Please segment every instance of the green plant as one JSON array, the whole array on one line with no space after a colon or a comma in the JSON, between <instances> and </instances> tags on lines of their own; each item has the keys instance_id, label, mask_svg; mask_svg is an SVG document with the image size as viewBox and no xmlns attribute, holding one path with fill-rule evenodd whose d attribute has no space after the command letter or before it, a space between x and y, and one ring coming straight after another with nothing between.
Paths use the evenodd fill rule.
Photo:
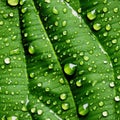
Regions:
<instances>
[{"instance_id":1,"label":"green plant","mask_svg":"<svg viewBox=\"0 0 120 120\"><path fill-rule=\"evenodd\" d=\"M85 1L79 0L33 0L0 0L0 119L3 120L80 120L119 120L120 118L119 104L120 98L119 93L120 89L119 84L120 75L119 64L119 54L120 24L119 20L120 14L119 0L103 0L105 1L97 0Z\"/></svg>"}]
</instances>

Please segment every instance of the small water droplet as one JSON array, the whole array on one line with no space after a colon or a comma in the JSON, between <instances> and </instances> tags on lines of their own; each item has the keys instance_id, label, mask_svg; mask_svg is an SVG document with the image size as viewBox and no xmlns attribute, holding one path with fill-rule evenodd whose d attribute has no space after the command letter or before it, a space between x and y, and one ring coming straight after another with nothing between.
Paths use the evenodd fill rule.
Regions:
<instances>
[{"instance_id":1,"label":"small water droplet","mask_svg":"<svg viewBox=\"0 0 120 120\"><path fill-rule=\"evenodd\" d=\"M45 0L46 3L50 3L52 1L48 0Z\"/></svg>"},{"instance_id":2,"label":"small water droplet","mask_svg":"<svg viewBox=\"0 0 120 120\"><path fill-rule=\"evenodd\" d=\"M114 8L114 12L117 13L119 9L118 8Z\"/></svg>"},{"instance_id":3,"label":"small water droplet","mask_svg":"<svg viewBox=\"0 0 120 120\"><path fill-rule=\"evenodd\" d=\"M65 64L64 67L64 72L68 75L73 75L75 72L77 65L76 65L72 63L67 63L69 64Z\"/></svg>"},{"instance_id":4,"label":"small water droplet","mask_svg":"<svg viewBox=\"0 0 120 120\"><path fill-rule=\"evenodd\" d=\"M50 69L53 69L53 64L51 64L47 67Z\"/></svg>"},{"instance_id":5,"label":"small water droplet","mask_svg":"<svg viewBox=\"0 0 120 120\"><path fill-rule=\"evenodd\" d=\"M111 25L109 24L106 25L106 29L107 31L111 30Z\"/></svg>"},{"instance_id":6,"label":"small water droplet","mask_svg":"<svg viewBox=\"0 0 120 120\"><path fill-rule=\"evenodd\" d=\"M35 53L35 49L33 45L30 45L28 49L28 51L30 54L34 54Z\"/></svg>"},{"instance_id":7,"label":"small water droplet","mask_svg":"<svg viewBox=\"0 0 120 120\"><path fill-rule=\"evenodd\" d=\"M62 24L63 27L66 26L67 22L65 21L63 21Z\"/></svg>"},{"instance_id":8,"label":"small water droplet","mask_svg":"<svg viewBox=\"0 0 120 120\"><path fill-rule=\"evenodd\" d=\"M37 110L37 114L40 115L42 115L43 111L44 110Z\"/></svg>"},{"instance_id":9,"label":"small water droplet","mask_svg":"<svg viewBox=\"0 0 120 120\"><path fill-rule=\"evenodd\" d=\"M66 42L67 43L69 44L70 43L70 39L67 39Z\"/></svg>"},{"instance_id":10,"label":"small water droplet","mask_svg":"<svg viewBox=\"0 0 120 120\"><path fill-rule=\"evenodd\" d=\"M52 10L54 14L58 14L58 9L57 11L56 7L53 7L53 10Z\"/></svg>"},{"instance_id":11,"label":"small water droplet","mask_svg":"<svg viewBox=\"0 0 120 120\"><path fill-rule=\"evenodd\" d=\"M69 104L67 103L63 103L62 106L63 111L64 110L68 110L69 108Z\"/></svg>"},{"instance_id":12,"label":"small water droplet","mask_svg":"<svg viewBox=\"0 0 120 120\"><path fill-rule=\"evenodd\" d=\"M21 11L24 15L25 12L26 14L27 8L22 8Z\"/></svg>"},{"instance_id":13,"label":"small water droplet","mask_svg":"<svg viewBox=\"0 0 120 120\"><path fill-rule=\"evenodd\" d=\"M89 19L90 20L94 20L96 17L96 10L93 10L87 13L88 20Z\"/></svg>"},{"instance_id":14,"label":"small water droplet","mask_svg":"<svg viewBox=\"0 0 120 120\"><path fill-rule=\"evenodd\" d=\"M22 107L22 111L26 112L27 111L27 107L25 105Z\"/></svg>"},{"instance_id":15,"label":"small water droplet","mask_svg":"<svg viewBox=\"0 0 120 120\"><path fill-rule=\"evenodd\" d=\"M5 23L3 21L0 21L0 26L1 26Z\"/></svg>"},{"instance_id":16,"label":"small water droplet","mask_svg":"<svg viewBox=\"0 0 120 120\"><path fill-rule=\"evenodd\" d=\"M10 58L9 59L8 57L4 59L4 63L6 64L10 64L11 61Z\"/></svg>"},{"instance_id":17,"label":"small water droplet","mask_svg":"<svg viewBox=\"0 0 120 120\"><path fill-rule=\"evenodd\" d=\"M64 93L63 92L60 96L61 101L62 100L65 100L67 97L68 96Z\"/></svg>"},{"instance_id":18,"label":"small water droplet","mask_svg":"<svg viewBox=\"0 0 120 120\"><path fill-rule=\"evenodd\" d=\"M103 11L105 14L108 10L108 8L106 7L105 8L104 6Z\"/></svg>"},{"instance_id":19,"label":"small water droplet","mask_svg":"<svg viewBox=\"0 0 120 120\"><path fill-rule=\"evenodd\" d=\"M36 108L31 108L31 113L35 113L36 112Z\"/></svg>"},{"instance_id":20,"label":"small water droplet","mask_svg":"<svg viewBox=\"0 0 120 120\"><path fill-rule=\"evenodd\" d=\"M60 78L59 81L61 84L64 84L65 82L63 78Z\"/></svg>"},{"instance_id":21,"label":"small water droplet","mask_svg":"<svg viewBox=\"0 0 120 120\"><path fill-rule=\"evenodd\" d=\"M120 97L119 96L115 96L115 100L116 102L120 101Z\"/></svg>"},{"instance_id":22,"label":"small water droplet","mask_svg":"<svg viewBox=\"0 0 120 120\"><path fill-rule=\"evenodd\" d=\"M24 4L26 0L20 0L20 5L23 5Z\"/></svg>"},{"instance_id":23,"label":"small water droplet","mask_svg":"<svg viewBox=\"0 0 120 120\"><path fill-rule=\"evenodd\" d=\"M29 74L30 78L34 78L35 77L35 73L33 72L32 72Z\"/></svg>"},{"instance_id":24,"label":"small water droplet","mask_svg":"<svg viewBox=\"0 0 120 120\"><path fill-rule=\"evenodd\" d=\"M89 57L87 56L85 56L83 57L85 61L88 61L89 59Z\"/></svg>"},{"instance_id":25,"label":"small water droplet","mask_svg":"<svg viewBox=\"0 0 120 120\"><path fill-rule=\"evenodd\" d=\"M120 75L118 75L117 78L118 79L120 80Z\"/></svg>"},{"instance_id":26,"label":"small water droplet","mask_svg":"<svg viewBox=\"0 0 120 120\"><path fill-rule=\"evenodd\" d=\"M101 29L101 24L100 23L96 23L93 25L93 29L97 31Z\"/></svg>"},{"instance_id":27,"label":"small water droplet","mask_svg":"<svg viewBox=\"0 0 120 120\"><path fill-rule=\"evenodd\" d=\"M19 1L20 0L7 0L8 4L11 6L17 6Z\"/></svg>"},{"instance_id":28,"label":"small water droplet","mask_svg":"<svg viewBox=\"0 0 120 120\"><path fill-rule=\"evenodd\" d=\"M83 86L82 85L81 80L77 80L76 82L76 86L79 87Z\"/></svg>"},{"instance_id":29,"label":"small water droplet","mask_svg":"<svg viewBox=\"0 0 120 120\"><path fill-rule=\"evenodd\" d=\"M115 86L114 82L110 82L110 87L113 88Z\"/></svg>"},{"instance_id":30,"label":"small water droplet","mask_svg":"<svg viewBox=\"0 0 120 120\"><path fill-rule=\"evenodd\" d=\"M84 116L87 114L88 114L89 110L89 106L87 102L86 104L81 105L83 106L79 105L78 110L79 115Z\"/></svg>"},{"instance_id":31,"label":"small water droplet","mask_svg":"<svg viewBox=\"0 0 120 120\"><path fill-rule=\"evenodd\" d=\"M104 105L103 101L100 101L99 104L100 108L101 107Z\"/></svg>"},{"instance_id":32,"label":"small water droplet","mask_svg":"<svg viewBox=\"0 0 120 120\"><path fill-rule=\"evenodd\" d=\"M118 43L117 42L117 39L113 39L112 42L114 44Z\"/></svg>"},{"instance_id":33,"label":"small water droplet","mask_svg":"<svg viewBox=\"0 0 120 120\"><path fill-rule=\"evenodd\" d=\"M108 113L109 112L106 111L102 112L102 115L105 117L109 116L108 115Z\"/></svg>"},{"instance_id":34,"label":"small water droplet","mask_svg":"<svg viewBox=\"0 0 120 120\"><path fill-rule=\"evenodd\" d=\"M7 120L18 120L18 117L14 116L9 116L11 117L7 117Z\"/></svg>"},{"instance_id":35,"label":"small water droplet","mask_svg":"<svg viewBox=\"0 0 120 120\"><path fill-rule=\"evenodd\" d=\"M15 15L11 12L10 14L9 12L9 16L12 17Z\"/></svg>"}]
</instances>

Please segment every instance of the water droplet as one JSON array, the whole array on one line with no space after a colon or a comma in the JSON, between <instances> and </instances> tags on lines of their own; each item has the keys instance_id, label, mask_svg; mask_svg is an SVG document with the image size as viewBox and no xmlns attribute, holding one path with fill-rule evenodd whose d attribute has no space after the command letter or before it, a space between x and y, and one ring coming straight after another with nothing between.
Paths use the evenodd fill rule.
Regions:
<instances>
[{"instance_id":1,"label":"water droplet","mask_svg":"<svg viewBox=\"0 0 120 120\"><path fill-rule=\"evenodd\" d=\"M76 65L72 63L67 63L69 64L65 64L64 67L64 72L68 75L73 75L75 72L77 65Z\"/></svg>"},{"instance_id":2,"label":"water droplet","mask_svg":"<svg viewBox=\"0 0 120 120\"><path fill-rule=\"evenodd\" d=\"M89 57L88 56L84 56L84 60L87 61L89 60Z\"/></svg>"},{"instance_id":3,"label":"water droplet","mask_svg":"<svg viewBox=\"0 0 120 120\"><path fill-rule=\"evenodd\" d=\"M31 108L31 113L35 113L36 112L36 108Z\"/></svg>"},{"instance_id":4,"label":"water droplet","mask_svg":"<svg viewBox=\"0 0 120 120\"><path fill-rule=\"evenodd\" d=\"M0 21L0 26L1 26L5 23L3 21Z\"/></svg>"},{"instance_id":5,"label":"water droplet","mask_svg":"<svg viewBox=\"0 0 120 120\"><path fill-rule=\"evenodd\" d=\"M53 64L51 64L47 67L50 69L53 69Z\"/></svg>"},{"instance_id":6,"label":"water droplet","mask_svg":"<svg viewBox=\"0 0 120 120\"><path fill-rule=\"evenodd\" d=\"M14 116L9 116L11 117L7 117L7 120L18 120L18 117Z\"/></svg>"},{"instance_id":7,"label":"water droplet","mask_svg":"<svg viewBox=\"0 0 120 120\"><path fill-rule=\"evenodd\" d=\"M69 104L67 103L63 103L62 106L63 111L64 110L68 110L69 108Z\"/></svg>"},{"instance_id":8,"label":"water droplet","mask_svg":"<svg viewBox=\"0 0 120 120\"><path fill-rule=\"evenodd\" d=\"M81 80L77 80L76 82L76 86L79 87L83 86L82 85Z\"/></svg>"},{"instance_id":9,"label":"water droplet","mask_svg":"<svg viewBox=\"0 0 120 120\"><path fill-rule=\"evenodd\" d=\"M101 107L104 105L103 101L100 101L99 104L100 108Z\"/></svg>"},{"instance_id":10,"label":"water droplet","mask_svg":"<svg viewBox=\"0 0 120 120\"><path fill-rule=\"evenodd\" d=\"M59 81L61 84L64 84L65 82L63 78L60 78Z\"/></svg>"},{"instance_id":11,"label":"water droplet","mask_svg":"<svg viewBox=\"0 0 120 120\"><path fill-rule=\"evenodd\" d=\"M116 102L120 101L120 97L119 96L115 96L115 100Z\"/></svg>"},{"instance_id":12,"label":"water droplet","mask_svg":"<svg viewBox=\"0 0 120 120\"><path fill-rule=\"evenodd\" d=\"M93 29L97 31L101 29L101 25L102 24L96 23L93 25Z\"/></svg>"},{"instance_id":13,"label":"water droplet","mask_svg":"<svg viewBox=\"0 0 120 120\"><path fill-rule=\"evenodd\" d=\"M30 54L34 54L35 53L35 49L33 45L30 45L28 49L28 50Z\"/></svg>"},{"instance_id":14,"label":"water droplet","mask_svg":"<svg viewBox=\"0 0 120 120\"><path fill-rule=\"evenodd\" d=\"M106 29L107 31L111 30L111 25L109 24L106 25Z\"/></svg>"},{"instance_id":15,"label":"water droplet","mask_svg":"<svg viewBox=\"0 0 120 120\"><path fill-rule=\"evenodd\" d=\"M105 117L109 116L108 115L108 113L109 112L106 111L102 112L102 115Z\"/></svg>"},{"instance_id":16,"label":"water droplet","mask_svg":"<svg viewBox=\"0 0 120 120\"><path fill-rule=\"evenodd\" d=\"M56 7L53 7L53 10L52 10L54 14L58 14L58 9L57 11Z\"/></svg>"},{"instance_id":17,"label":"water droplet","mask_svg":"<svg viewBox=\"0 0 120 120\"><path fill-rule=\"evenodd\" d=\"M30 78L34 78L35 77L35 73L33 72L32 72L29 74Z\"/></svg>"},{"instance_id":18,"label":"water droplet","mask_svg":"<svg viewBox=\"0 0 120 120\"><path fill-rule=\"evenodd\" d=\"M89 106L87 102L86 104L85 104L81 106L81 104L78 108L78 111L79 115L84 116L89 112Z\"/></svg>"},{"instance_id":19,"label":"water droplet","mask_svg":"<svg viewBox=\"0 0 120 120\"><path fill-rule=\"evenodd\" d=\"M118 75L117 78L118 79L120 80L120 75Z\"/></svg>"},{"instance_id":20,"label":"water droplet","mask_svg":"<svg viewBox=\"0 0 120 120\"><path fill-rule=\"evenodd\" d=\"M67 22L65 21L63 21L62 24L63 27L66 26Z\"/></svg>"},{"instance_id":21,"label":"water droplet","mask_svg":"<svg viewBox=\"0 0 120 120\"><path fill-rule=\"evenodd\" d=\"M10 64L11 61L10 58L9 59L8 57L4 59L4 63L6 64Z\"/></svg>"},{"instance_id":22,"label":"water droplet","mask_svg":"<svg viewBox=\"0 0 120 120\"><path fill-rule=\"evenodd\" d=\"M64 93L63 92L60 96L61 101L62 100L65 100L67 97L68 96Z\"/></svg>"},{"instance_id":23,"label":"water droplet","mask_svg":"<svg viewBox=\"0 0 120 120\"><path fill-rule=\"evenodd\" d=\"M87 13L88 20L89 19L90 20L94 20L96 17L96 10L93 10Z\"/></svg>"},{"instance_id":24,"label":"water droplet","mask_svg":"<svg viewBox=\"0 0 120 120\"><path fill-rule=\"evenodd\" d=\"M70 43L70 39L67 39L66 42L67 43L69 44Z\"/></svg>"},{"instance_id":25,"label":"water droplet","mask_svg":"<svg viewBox=\"0 0 120 120\"><path fill-rule=\"evenodd\" d=\"M10 55L16 55L20 53L20 52L19 48L15 49L10 51Z\"/></svg>"},{"instance_id":26,"label":"water droplet","mask_svg":"<svg viewBox=\"0 0 120 120\"><path fill-rule=\"evenodd\" d=\"M48 0L45 0L46 3L50 3L52 1Z\"/></svg>"},{"instance_id":27,"label":"water droplet","mask_svg":"<svg viewBox=\"0 0 120 120\"><path fill-rule=\"evenodd\" d=\"M17 6L19 1L20 0L7 0L8 4L11 6Z\"/></svg>"},{"instance_id":28,"label":"water droplet","mask_svg":"<svg viewBox=\"0 0 120 120\"><path fill-rule=\"evenodd\" d=\"M119 9L118 8L114 8L114 12L117 13Z\"/></svg>"},{"instance_id":29,"label":"water droplet","mask_svg":"<svg viewBox=\"0 0 120 120\"><path fill-rule=\"evenodd\" d=\"M21 11L23 14L27 11L27 8L22 8Z\"/></svg>"},{"instance_id":30,"label":"water droplet","mask_svg":"<svg viewBox=\"0 0 120 120\"><path fill-rule=\"evenodd\" d=\"M20 0L20 5L23 5L25 2L25 0Z\"/></svg>"},{"instance_id":31,"label":"water droplet","mask_svg":"<svg viewBox=\"0 0 120 120\"><path fill-rule=\"evenodd\" d=\"M67 31L63 31L63 35L67 35Z\"/></svg>"},{"instance_id":32,"label":"water droplet","mask_svg":"<svg viewBox=\"0 0 120 120\"><path fill-rule=\"evenodd\" d=\"M9 12L9 16L12 17L15 15L11 12L10 14Z\"/></svg>"},{"instance_id":33,"label":"water droplet","mask_svg":"<svg viewBox=\"0 0 120 120\"><path fill-rule=\"evenodd\" d=\"M112 88L115 86L114 82L111 82L110 85L111 89Z\"/></svg>"},{"instance_id":34,"label":"water droplet","mask_svg":"<svg viewBox=\"0 0 120 120\"><path fill-rule=\"evenodd\" d=\"M40 115L42 115L43 111L41 110L37 110L37 114Z\"/></svg>"},{"instance_id":35,"label":"water droplet","mask_svg":"<svg viewBox=\"0 0 120 120\"><path fill-rule=\"evenodd\" d=\"M117 39L113 39L112 42L114 44L118 43L117 42Z\"/></svg>"},{"instance_id":36,"label":"water droplet","mask_svg":"<svg viewBox=\"0 0 120 120\"><path fill-rule=\"evenodd\" d=\"M103 11L105 14L108 10L108 8L106 7L105 8L104 6Z\"/></svg>"},{"instance_id":37,"label":"water droplet","mask_svg":"<svg viewBox=\"0 0 120 120\"><path fill-rule=\"evenodd\" d=\"M25 111L23 112L27 111L27 107L25 105L22 107L22 111Z\"/></svg>"}]
</instances>

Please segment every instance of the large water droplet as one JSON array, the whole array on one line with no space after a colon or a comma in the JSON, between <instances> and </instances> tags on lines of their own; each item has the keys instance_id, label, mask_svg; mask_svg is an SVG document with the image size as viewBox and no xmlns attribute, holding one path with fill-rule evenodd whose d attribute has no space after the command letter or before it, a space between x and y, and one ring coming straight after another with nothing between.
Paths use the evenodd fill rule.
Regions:
<instances>
[{"instance_id":1,"label":"large water droplet","mask_svg":"<svg viewBox=\"0 0 120 120\"><path fill-rule=\"evenodd\" d=\"M40 115L42 115L43 111L41 110L37 110L37 114Z\"/></svg>"},{"instance_id":2,"label":"large water droplet","mask_svg":"<svg viewBox=\"0 0 120 120\"><path fill-rule=\"evenodd\" d=\"M85 104L81 106L81 104L78 108L78 111L79 115L84 116L89 112L89 106L87 102L86 104Z\"/></svg>"},{"instance_id":3,"label":"large water droplet","mask_svg":"<svg viewBox=\"0 0 120 120\"><path fill-rule=\"evenodd\" d=\"M19 1L20 0L7 0L8 4L11 6L17 6Z\"/></svg>"},{"instance_id":4,"label":"large water droplet","mask_svg":"<svg viewBox=\"0 0 120 120\"><path fill-rule=\"evenodd\" d=\"M115 100L116 102L120 101L120 96L115 96Z\"/></svg>"},{"instance_id":5,"label":"large water droplet","mask_svg":"<svg viewBox=\"0 0 120 120\"><path fill-rule=\"evenodd\" d=\"M68 110L69 108L69 104L67 103L63 103L62 106L63 111L64 110Z\"/></svg>"},{"instance_id":6,"label":"large water droplet","mask_svg":"<svg viewBox=\"0 0 120 120\"><path fill-rule=\"evenodd\" d=\"M87 13L88 20L89 19L90 20L94 20L96 17L96 10L93 10Z\"/></svg>"},{"instance_id":7,"label":"large water droplet","mask_svg":"<svg viewBox=\"0 0 120 120\"><path fill-rule=\"evenodd\" d=\"M65 64L64 67L64 72L68 75L73 75L75 72L77 65L76 65L72 63L67 63L69 64Z\"/></svg>"},{"instance_id":8,"label":"large water droplet","mask_svg":"<svg viewBox=\"0 0 120 120\"><path fill-rule=\"evenodd\" d=\"M93 25L93 29L97 31L101 29L101 24L100 23L96 23Z\"/></svg>"}]
</instances>

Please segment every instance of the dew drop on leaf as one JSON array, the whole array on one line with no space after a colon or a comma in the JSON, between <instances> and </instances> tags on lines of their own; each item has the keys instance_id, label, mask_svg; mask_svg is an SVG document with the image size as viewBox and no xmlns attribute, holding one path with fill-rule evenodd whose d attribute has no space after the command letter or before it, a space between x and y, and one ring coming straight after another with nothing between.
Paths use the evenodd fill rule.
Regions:
<instances>
[{"instance_id":1,"label":"dew drop on leaf","mask_svg":"<svg viewBox=\"0 0 120 120\"><path fill-rule=\"evenodd\" d=\"M17 6L19 1L20 0L7 0L8 4L11 6Z\"/></svg>"},{"instance_id":2,"label":"dew drop on leaf","mask_svg":"<svg viewBox=\"0 0 120 120\"><path fill-rule=\"evenodd\" d=\"M87 115L89 111L89 107L88 103L84 104L82 105L83 106L79 105L78 110L79 115L83 116Z\"/></svg>"},{"instance_id":3,"label":"dew drop on leaf","mask_svg":"<svg viewBox=\"0 0 120 120\"><path fill-rule=\"evenodd\" d=\"M102 112L102 115L105 117L109 116L108 115L108 113L109 112L106 111Z\"/></svg>"},{"instance_id":4,"label":"dew drop on leaf","mask_svg":"<svg viewBox=\"0 0 120 120\"><path fill-rule=\"evenodd\" d=\"M57 11L56 7L53 7L52 13L53 11L54 14L58 14L58 9Z\"/></svg>"},{"instance_id":5,"label":"dew drop on leaf","mask_svg":"<svg viewBox=\"0 0 120 120\"><path fill-rule=\"evenodd\" d=\"M31 113L35 113L36 112L36 108L31 108Z\"/></svg>"},{"instance_id":6,"label":"dew drop on leaf","mask_svg":"<svg viewBox=\"0 0 120 120\"><path fill-rule=\"evenodd\" d=\"M40 115L44 114L43 113L43 110L39 109L38 111L37 109L37 114Z\"/></svg>"},{"instance_id":7,"label":"dew drop on leaf","mask_svg":"<svg viewBox=\"0 0 120 120\"><path fill-rule=\"evenodd\" d=\"M82 85L81 80L77 80L76 82L76 86L79 87L83 86Z\"/></svg>"},{"instance_id":8,"label":"dew drop on leaf","mask_svg":"<svg viewBox=\"0 0 120 120\"><path fill-rule=\"evenodd\" d=\"M107 31L111 30L111 25L109 24L106 25L106 29Z\"/></svg>"},{"instance_id":9,"label":"dew drop on leaf","mask_svg":"<svg viewBox=\"0 0 120 120\"><path fill-rule=\"evenodd\" d=\"M117 13L119 9L118 8L114 8L114 12Z\"/></svg>"},{"instance_id":10,"label":"dew drop on leaf","mask_svg":"<svg viewBox=\"0 0 120 120\"><path fill-rule=\"evenodd\" d=\"M4 63L6 64L10 64L11 61L9 57L8 57L4 59Z\"/></svg>"},{"instance_id":11,"label":"dew drop on leaf","mask_svg":"<svg viewBox=\"0 0 120 120\"><path fill-rule=\"evenodd\" d=\"M104 102L102 101L101 102L100 100L99 105L101 108L104 104Z\"/></svg>"},{"instance_id":12,"label":"dew drop on leaf","mask_svg":"<svg viewBox=\"0 0 120 120\"><path fill-rule=\"evenodd\" d=\"M63 92L60 96L61 101L62 100L65 100L67 97L68 96L64 93Z\"/></svg>"},{"instance_id":13,"label":"dew drop on leaf","mask_svg":"<svg viewBox=\"0 0 120 120\"><path fill-rule=\"evenodd\" d=\"M22 8L21 11L24 15L25 12L26 14L27 8Z\"/></svg>"},{"instance_id":14,"label":"dew drop on leaf","mask_svg":"<svg viewBox=\"0 0 120 120\"><path fill-rule=\"evenodd\" d=\"M52 1L48 0L45 0L46 3L50 3Z\"/></svg>"},{"instance_id":15,"label":"dew drop on leaf","mask_svg":"<svg viewBox=\"0 0 120 120\"><path fill-rule=\"evenodd\" d=\"M35 49L33 45L30 45L28 49L28 51L30 54L34 54L35 53Z\"/></svg>"},{"instance_id":16,"label":"dew drop on leaf","mask_svg":"<svg viewBox=\"0 0 120 120\"><path fill-rule=\"evenodd\" d=\"M72 63L68 63L64 65L64 72L68 75L73 75L75 72L77 65Z\"/></svg>"},{"instance_id":17,"label":"dew drop on leaf","mask_svg":"<svg viewBox=\"0 0 120 120\"><path fill-rule=\"evenodd\" d=\"M114 98L116 102L120 101L120 96L115 96L115 98Z\"/></svg>"},{"instance_id":18,"label":"dew drop on leaf","mask_svg":"<svg viewBox=\"0 0 120 120\"><path fill-rule=\"evenodd\" d=\"M93 10L87 13L87 18L90 20L94 20L96 17L96 10Z\"/></svg>"},{"instance_id":19,"label":"dew drop on leaf","mask_svg":"<svg viewBox=\"0 0 120 120\"><path fill-rule=\"evenodd\" d=\"M5 23L3 21L0 21L0 26L1 26Z\"/></svg>"},{"instance_id":20,"label":"dew drop on leaf","mask_svg":"<svg viewBox=\"0 0 120 120\"><path fill-rule=\"evenodd\" d=\"M101 24L100 23L96 23L93 25L93 29L97 31L101 29Z\"/></svg>"},{"instance_id":21,"label":"dew drop on leaf","mask_svg":"<svg viewBox=\"0 0 120 120\"><path fill-rule=\"evenodd\" d=\"M9 116L11 117L7 117L7 120L18 120L18 117L14 116Z\"/></svg>"},{"instance_id":22,"label":"dew drop on leaf","mask_svg":"<svg viewBox=\"0 0 120 120\"><path fill-rule=\"evenodd\" d=\"M64 110L68 110L69 108L69 104L67 103L63 103L62 106L63 111Z\"/></svg>"}]
</instances>

